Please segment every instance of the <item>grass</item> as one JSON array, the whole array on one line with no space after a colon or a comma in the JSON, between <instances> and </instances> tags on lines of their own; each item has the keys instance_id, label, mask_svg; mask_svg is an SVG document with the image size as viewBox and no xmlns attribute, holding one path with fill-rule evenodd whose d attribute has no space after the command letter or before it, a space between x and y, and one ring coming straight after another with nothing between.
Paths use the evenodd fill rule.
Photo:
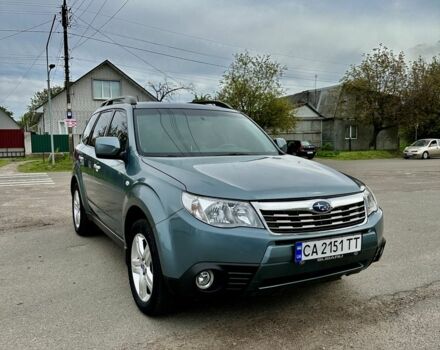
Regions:
<instances>
[{"instance_id":1,"label":"grass","mask_svg":"<svg viewBox=\"0 0 440 350\"><path fill-rule=\"evenodd\" d=\"M64 156L60 158L56 158L54 167L47 157L46 159L41 158L29 161L28 161L18 166L18 171L27 173L40 172L49 172L68 171L72 171L72 161L69 156Z\"/></svg>"},{"instance_id":2,"label":"grass","mask_svg":"<svg viewBox=\"0 0 440 350\"><path fill-rule=\"evenodd\" d=\"M387 159L400 157L400 153L394 151L378 150L374 151L373 149L368 151L350 151L352 152L346 151L318 151L317 157L322 158L332 159L339 160L356 160L379 159Z\"/></svg>"},{"instance_id":3,"label":"grass","mask_svg":"<svg viewBox=\"0 0 440 350\"><path fill-rule=\"evenodd\" d=\"M8 159L0 159L0 167L1 167L9 163L11 161Z\"/></svg>"}]
</instances>

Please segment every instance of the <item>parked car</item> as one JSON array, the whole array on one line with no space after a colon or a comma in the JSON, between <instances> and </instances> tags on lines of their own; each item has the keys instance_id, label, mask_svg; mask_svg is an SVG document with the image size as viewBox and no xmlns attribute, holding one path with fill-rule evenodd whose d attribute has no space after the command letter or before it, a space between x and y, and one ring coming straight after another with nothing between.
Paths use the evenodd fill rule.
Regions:
<instances>
[{"instance_id":1,"label":"parked car","mask_svg":"<svg viewBox=\"0 0 440 350\"><path fill-rule=\"evenodd\" d=\"M93 223L124 248L131 291L135 302L141 311L149 315L164 313L176 295L215 295L233 293L247 294L315 280L332 279L359 272L380 259L385 245L382 212L372 191L360 181L320 164L304 159L300 160L284 153L287 144L284 139L273 140L252 120L223 104L174 104L137 101L132 97L108 100L91 117L84 131L81 143L76 147L74 168L71 184L73 221L76 232L83 237L93 233Z\"/></svg>"},{"instance_id":2,"label":"parked car","mask_svg":"<svg viewBox=\"0 0 440 350\"><path fill-rule=\"evenodd\" d=\"M309 159L313 159L316 153L316 146L311 143L308 141L293 140L288 142L287 153L292 155L296 155L302 157L306 157Z\"/></svg>"},{"instance_id":3,"label":"parked car","mask_svg":"<svg viewBox=\"0 0 440 350\"><path fill-rule=\"evenodd\" d=\"M440 157L440 139L420 139L404 149L403 154L404 159L412 158L416 158L427 159L434 157Z\"/></svg>"}]
</instances>

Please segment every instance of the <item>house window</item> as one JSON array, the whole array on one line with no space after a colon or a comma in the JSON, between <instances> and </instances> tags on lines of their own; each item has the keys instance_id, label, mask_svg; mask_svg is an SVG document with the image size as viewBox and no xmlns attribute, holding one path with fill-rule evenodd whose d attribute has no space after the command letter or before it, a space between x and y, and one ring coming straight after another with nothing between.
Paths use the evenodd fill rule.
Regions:
<instances>
[{"instance_id":1,"label":"house window","mask_svg":"<svg viewBox=\"0 0 440 350\"><path fill-rule=\"evenodd\" d=\"M345 139L357 139L358 131L358 130L356 125L347 125L345 128Z\"/></svg>"},{"instance_id":2,"label":"house window","mask_svg":"<svg viewBox=\"0 0 440 350\"><path fill-rule=\"evenodd\" d=\"M98 80L93 80L93 99L98 100L105 100L107 99L116 97L121 96L121 85L120 81Z\"/></svg>"}]
</instances>

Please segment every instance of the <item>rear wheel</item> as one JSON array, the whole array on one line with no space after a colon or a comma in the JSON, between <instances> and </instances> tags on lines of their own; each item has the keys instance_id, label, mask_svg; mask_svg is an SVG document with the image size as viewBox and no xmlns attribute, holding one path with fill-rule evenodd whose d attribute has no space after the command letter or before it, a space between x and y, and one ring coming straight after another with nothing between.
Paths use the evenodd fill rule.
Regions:
<instances>
[{"instance_id":1,"label":"rear wheel","mask_svg":"<svg viewBox=\"0 0 440 350\"><path fill-rule=\"evenodd\" d=\"M88 236L92 235L96 232L92 223L88 218L83 206L81 196L79 190L78 184L75 184L72 194L72 215L74 227L77 234L81 236Z\"/></svg>"},{"instance_id":2,"label":"rear wheel","mask_svg":"<svg viewBox=\"0 0 440 350\"><path fill-rule=\"evenodd\" d=\"M150 226L145 219L140 219L133 224L130 231L130 239L128 246L127 255L129 253L128 270L130 286L133 297L139 309L144 313L150 316L160 315L169 310L170 304L170 294L163 277L156 245Z\"/></svg>"},{"instance_id":3,"label":"rear wheel","mask_svg":"<svg viewBox=\"0 0 440 350\"><path fill-rule=\"evenodd\" d=\"M422 159L429 159L429 157L430 157L428 152L426 150L422 155Z\"/></svg>"}]
</instances>

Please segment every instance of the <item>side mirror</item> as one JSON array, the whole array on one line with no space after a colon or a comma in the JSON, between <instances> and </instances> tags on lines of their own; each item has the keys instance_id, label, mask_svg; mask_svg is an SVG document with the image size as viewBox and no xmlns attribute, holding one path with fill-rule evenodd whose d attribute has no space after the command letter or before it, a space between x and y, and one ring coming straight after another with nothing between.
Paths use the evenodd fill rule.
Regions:
<instances>
[{"instance_id":1,"label":"side mirror","mask_svg":"<svg viewBox=\"0 0 440 350\"><path fill-rule=\"evenodd\" d=\"M287 152L287 143L285 139L283 138L275 138L274 141L279 148L284 152Z\"/></svg>"},{"instance_id":2,"label":"side mirror","mask_svg":"<svg viewBox=\"0 0 440 350\"><path fill-rule=\"evenodd\" d=\"M111 159L119 159L121 151L119 139L116 137L97 137L95 144L95 153L98 158Z\"/></svg>"}]
</instances>

